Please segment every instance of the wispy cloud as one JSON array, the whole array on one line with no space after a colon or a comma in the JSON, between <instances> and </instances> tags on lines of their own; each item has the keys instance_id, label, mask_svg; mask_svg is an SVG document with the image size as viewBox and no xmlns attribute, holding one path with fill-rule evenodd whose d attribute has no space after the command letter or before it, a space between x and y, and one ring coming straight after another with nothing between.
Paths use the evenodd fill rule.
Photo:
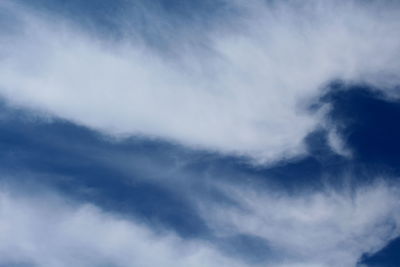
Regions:
<instances>
[{"instance_id":1,"label":"wispy cloud","mask_svg":"<svg viewBox=\"0 0 400 267\"><path fill-rule=\"evenodd\" d=\"M40 196L22 196L2 189L0 196L0 264L8 265L15 264L24 264L43 267L50 266L150 266L241 266L227 257L222 255L209 243L193 240L185 240L180 238L172 232L154 231L149 228L143 223L132 221L117 215L104 212L92 205L75 203L54 195Z\"/></svg>"},{"instance_id":2,"label":"wispy cloud","mask_svg":"<svg viewBox=\"0 0 400 267\"><path fill-rule=\"evenodd\" d=\"M284 160L309 153L305 138L318 128L328 129L323 145L344 156L352 153L341 139L338 122L326 118L331 106L318 101L332 81L340 80L347 84L367 84L397 102L400 79L400 5L394 1L285 0L281 1L219 1L225 13L214 12L207 17L214 22L184 24L185 18L171 18L160 7L124 1L128 8L112 20L119 33L110 37L109 32L82 26L82 20L75 20L71 14L56 14L17 2L5 1L0 2L0 97L9 105L67 120L63 125L54 123L54 132L33 122L22 123L4 108L2 129L11 128L4 136L5 142L16 141L1 148L7 151L1 161L13 166L0 169L20 177L12 179L0 177L0 182L9 185L0 187L0 265L23 264L38 266L188 266L347 267L356 266L362 255L375 252L400 235L400 188L399 183L367 177L376 182L360 182L348 187L338 185L346 179L339 177L335 188L309 189L304 172L299 174L305 188L285 188L291 181L278 186L269 177L274 171L272 163L281 162L278 172L285 168ZM113 144L101 139L86 127L117 138L140 136L146 140L161 139L170 147L144 151L128 142ZM210 156L227 161L232 159L200 152L196 149L232 156L243 156L258 163L271 164L258 172L252 164L242 168L235 162L215 167L197 158ZM323 171L333 156L314 164L322 171L308 171L321 183L320 173L357 175L348 170L354 162L337 156L340 172ZM251 251L239 251L242 238L257 245L268 256L253 260ZM197 236L178 235L185 225L202 228ZM118 209L118 205L134 206L143 213ZM65 135L59 133L73 126L76 132ZM139 14L144 21L139 26L133 17ZM68 189L58 193L53 189L67 185ZM147 221L153 211L157 223ZM167 228L169 216L177 221ZM82 140L66 142L80 135ZM34 193L32 188L40 188L44 192ZM24 179L24 174L35 178ZM175 147L169 143L183 144Z\"/></svg>"},{"instance_id":3,"label":"wispy cloud","mask_svg":"<svg viewBox=\"0 0 400 267\"><path fill-rule=\"evenodd\" d=\"M356 266L362 255L376 252L386 245L389 241L400 234L400 219L399 188L381 181L351 189L333 190L329 188L325 191L316 191L287 194L280 191L236 188L230 188L224 184L224 190L234 199L240 203L239 207L229 206L204 206L204 213L212 227L222 236L232 234L232 232L254 235L266 240L273 251L272 256L267 266L326 266L338 266L349 267Z\"/></svg>"},{"instance_id":4,"label":"wispy cloud","mask_svg":"<svg viewBox=\"0 0 400 267\"><path fill-rule=\"evenodd\" d=\"M375 252L399 235L400 216L399 189L397 185L380 182L372 185L364 186L345 192L332 191L304 193L293 195L289 195L279 191L262 191L224 186L224 190L240 203L240 207L199 199L199 205L204 207L204 217L209 225L216 232L215 240L229 240L231 236L247 235L259 238L267 243L264 254L270 255L259 261L248 261L246 253L237 253L233 255L215 242L210 242L205 239L185 239L166 229L152 229L143 221L111 212L106 212L89 203L81 203L56 195L52 192L27 195L2 187L0 202L0 264L26 263L36 266L93 266L109 265L114 266L276 266L282 267L301 266L329 267L334 266L352 267L356 265L362 255Z\"/></svg>"},{"instance_id":5,"label":"wispy cloud","mask_svg":"<svg viewBox=\"0 0 400 267\"><path fill-rule=\"evenodd\" d=\"M303 138L320 124L323 112L309 112L308 107L322 92L325 85L336 78L351 82L379 83L381 88L388 88L399 82L399 57L400 40L398 36L400 7L392 2L385 6L374 2L308 1L290 1L266 3L257 1L243 3L239 1L230 4L239 12L235 20L227 18L207 31L195 32L185 31L174 41L174 31L168 30L159 34L170 37L169 53L163 54L145 45L138 34L111 42L95 37L67 20L16 6L7 8L19 21L12 34L2 34L1 95L11 102L41 110L113 134L140 135L164 139L203 149L249 156L263 162L305 153ZM191 42L198 32L202 46ZM160 22L164 17L149 16L153 21Z\"/></svg>"}]
</instances>

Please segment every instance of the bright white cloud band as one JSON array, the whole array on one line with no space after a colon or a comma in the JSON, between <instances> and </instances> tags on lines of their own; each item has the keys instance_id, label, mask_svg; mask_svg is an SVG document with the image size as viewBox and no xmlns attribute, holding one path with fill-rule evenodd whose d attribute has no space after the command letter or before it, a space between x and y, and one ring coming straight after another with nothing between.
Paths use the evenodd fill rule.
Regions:
<instances>
[{"instance_id":1,"label":"bright white cloud band","mask_svg":"<svg viewBox=\"0 0 400 267\"><path fill-rule=\"evenodd\" d=\"M256 1L244 4L240 0L233 4L242 13L236 21L226 21L225 25L202 32L207 52L188 42L196 32L191 32L175 43L177 57L162 56L145 46L138 38L127 39L114 43L105 42L88 34L62 19L42 16L26 9L4 4L18 19L17 30L1 36L0 94L13 103L41 110L112 134L137 135L160 138L199 148L248 156L263 162L304 153L303 138L320 124L322 112L307 112L307 106L321 94L325 85L335 79L376 84L385 89L399 82L400 8L397 4L354 1L304 1L286 1L269 5ZM163 33L174 38L174 32Z\"/></svg>"}]
</instances>

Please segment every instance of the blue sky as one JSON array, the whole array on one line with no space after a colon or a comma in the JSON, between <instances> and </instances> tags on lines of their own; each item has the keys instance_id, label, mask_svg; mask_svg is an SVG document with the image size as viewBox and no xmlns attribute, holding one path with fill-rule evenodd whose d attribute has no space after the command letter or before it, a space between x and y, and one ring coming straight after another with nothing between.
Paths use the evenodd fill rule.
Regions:
<instances>
[{"instance_id":1,"label":"blue sky","mask_svg":"<svg viewBox=\"0 0 400 267\"><path fill-rule=\"evenodd\" d=\"M180 267L228 266L303 267L394 267L400 265L400 154L399 97L400 75L400 5L394 1L331 1L193 0L116 1L6 0L0 3L0 241L0 266L78 266L137 267L169 266Z\"/></svg>"}]
</instances>

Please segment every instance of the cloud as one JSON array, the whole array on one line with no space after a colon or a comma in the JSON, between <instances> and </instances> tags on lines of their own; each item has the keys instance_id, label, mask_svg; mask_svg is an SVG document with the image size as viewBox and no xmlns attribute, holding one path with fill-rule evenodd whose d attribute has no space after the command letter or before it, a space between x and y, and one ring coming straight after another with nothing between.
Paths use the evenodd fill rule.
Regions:
<instances>
[{"instance_id":1,"label":"cloud","mask_svg":"<svg viewBox=\"0 0 400 267\"><path fill-rule=\"evenodd\" d=\"M281 191L246 189L224 186L224 190L241 205L234 206L198 199L199 206L204 206L204 218L213 229L215 237L213 242L202 239L185 239L172 232L161 228L151 229L145 221L102 210L90 203L81 203L63 196L55 195L50 191L33 194L2 187L0 195L0 265L23 264L38 266L178 266L239 266L258 266L291 267L298 266L333 267L339 266L348 267L355 266L362 255L375 252L399 235L400 215L399 186L384 182L376 182L375 184L365 185L346 192L333 191L301 193L289 195ZM221 249L221 240L229 243L230 247L238 245L229 238L236 236L251 236L264 240L268 247L261 247L267 256L262 261L247 261L247 252L242 251L234 252Z\"/></svg>"},{"instance_id":2,"label":"cloud","mask_svg":"<svg viewBox=\"0 0 400 267\"><path fill-rule=\"evenodd\" d=\"M365 254L371 254L381 249L391 240L399 236L400 232L400 220L399 187L383 181L376 182L351 189L345 189L335 190L328 188L324 191L305 192L290 194L279 191L223 186L223 190L239 203L239 207L228 206L204 205L204 216L208 218L209 226L222 236L229 235L233 232L252 235L265 239L271 248L273 257L267 266L340 266L347 267L356 266L359 259Z\"/></svg>"},{"instance_id":3,"label":"cloud","mask_svg":"<svg viewBox=\"0 0 400 267\"><path fill-rule=\"evenodd\" d=\"M400 64L397 59L400 53L399 22L400 6L387 0L383 5L372 1L310 1L250 2L237 1L227 4L236 14L222 19L210 29L191 29L176 25L176 33L167 26L151 36L155 40L162 37L170 42L164 49L151 49L134 29L126 29L126 18L120 20L122 31L127 30L123 38L113 41L85 30L67 19L38 12L22 6L2 4L3 8L16 16L12 29L1 34L0 95L13 104L43 111L113 135L124 136L140 135L152 138L160 138L193 147L228 154L244 155L260 162L269 162L306 153L303 138L322 123L325 109L313 113L308 108L324 91L324 87L333 80L340 79L349 82L363 82L377 85L387 91L399 83ZM149 10L148 22L160 25L170 23L159 13L152 15Z\"/></svg>"},{"instance_id":4,"label":"cloud","mask_svg":"<svg viewBox=\"0 0 400 267\"><path fill-rule=\"evenodd\" d=\"M139 14L129 8L123 17L114 19L122 35L109 37L109 32L99 33L81 25L82 21L49 13L6 1L0 2L0 95L9 104L36 112L65 119L117 137L138 136L161 139L195 148L248 157L258 162L269 163L307 153L304 138L319 127L328 128L328 142L333 150L342 155L352 155L340 138L339 129L325 118L330 105L314 110L310 108L326 92L329 82L342 79L345 84L364 83L380 88L387 96L397 101L399 96L394 89L400 82L400 36L400 5L392 1L296 1L238 1L227 1L223 8L232 12L227 16L215 18L215 23L185 24L186 16L175 20L161 10L140 8L146 24L155 29L141 31L128 17ZM341 189L327 188L323 191L299 190L290 194L281 189L244 186L240 179L256 183L250 175L268 176L264 172L248 173L236 167L205 168L195 151L177 152L181 147L158 157L154 151L144 154L132 147L123 151L95 142L95 148L83 141L74 143L84 155L87 165L100 163L126 178L134 174L153 183L172 194L179 195L178 204L185 202L183 216L206 223L207 233L186 239L171 230L162 229L163 222L152 229L148 221L123 215L112 211L122 200L109 201L123 185L126 195L132 192L129 187L111 177L115 186L101 196L109 205L107 211L91 203L80 203L73 199L48 193L44 195L0 189L0 265L21 264L48 266L248 266L287 267L291 266L346 267L355 266L362 255L376 252L399 235L400 211L399 186L383 181ZM242 241L259 245L268 256L259 261L249 261L246 257L251 248L231 255L247 245L237 245ZM77 149L64 142L64 137L57 134L60 154ZM59 159L42 163L71 168L60 155ZM93 189L109 185L94 180ZM180 211L169 204L167 215ZM39 135L46 141L36 143L43 146L51 135ZM128 205L141 206L134 197ZM161 201L159 209L163 209L169 202ZM82 147L91 148L88 157ZM71 191L79 191L80 182ZM158 203L151 205L158 213ZM17 167L27 163L15 161ZM17 179L22 185L25 179Z\"/></svg>"},{"instance_id":5,"label":"cloud","mask_svg":"<svg viewBox=\"0 0 400 267\"><path fill-rule=\"evenodd\" d=\"M154 231L150 229L143 223L136 222L111 213L104 212L91 204L78 203L56 196L25 196L20 193L14 194L2 188L0 196L0 265L23 264L45 267L80 266L181 266L241 266L227 257L223 256L208 243L194 240L185 240L180 238L172 232Z\"/></svg>"}]
</instances>

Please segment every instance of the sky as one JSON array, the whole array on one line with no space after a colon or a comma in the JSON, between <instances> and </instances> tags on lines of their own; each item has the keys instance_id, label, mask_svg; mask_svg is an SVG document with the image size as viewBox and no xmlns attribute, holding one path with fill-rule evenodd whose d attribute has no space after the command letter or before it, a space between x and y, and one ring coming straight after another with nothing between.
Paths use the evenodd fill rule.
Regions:
<instances>
[{"instance_id":1,"label":"sky","mask_svg":"<svg viewBox=\"0 0 400 267\"><path fill-rule=\"evenodd\" d=\"M134 0L2 0L0 4L0 267L259 267L399 267L400 260L400 2L390 0Z\"/></svg>"}]
</instances>

